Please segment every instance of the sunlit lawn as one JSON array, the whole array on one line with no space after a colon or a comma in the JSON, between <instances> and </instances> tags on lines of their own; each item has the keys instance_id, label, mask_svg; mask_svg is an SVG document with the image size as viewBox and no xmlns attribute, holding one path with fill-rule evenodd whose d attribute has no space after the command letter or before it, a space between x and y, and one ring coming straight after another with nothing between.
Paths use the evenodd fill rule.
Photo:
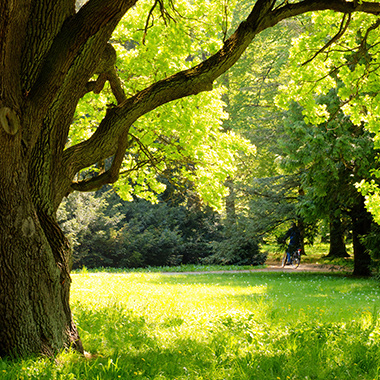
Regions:
<instances>
[{"instance_id":1,"label":"sunlit lawn","mask_svg":"<svg viewBox=\"0 0 380 380\"><path fill-rule=\"evenodd\" d=\"M72 307L85 348L90 354L85 358L72 353L61 354L56 362L45 359L14 362L0 361L0 379L207 379L211 380L234 379L380 379L380 327L377 319L380 294L378 283L373 280L356 279L337 274L309 274L290 271L285 273L247 273L172 275L156 273L73 273L72 296Z\"/></svg>"}]
</instances>

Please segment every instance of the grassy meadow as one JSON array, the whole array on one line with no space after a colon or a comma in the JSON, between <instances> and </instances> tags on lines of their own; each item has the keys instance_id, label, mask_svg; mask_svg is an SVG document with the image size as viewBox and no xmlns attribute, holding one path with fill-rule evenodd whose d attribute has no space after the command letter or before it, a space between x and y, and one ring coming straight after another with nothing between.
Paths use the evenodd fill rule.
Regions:
<instances>
[{"instance_id":1,"label":"grassy meadow","mask_svg":"<svg viewBox=\"0 0 380 380\"><path fill-rule=\"evenodd\" d=\"M380 379L380 326L378 320L378 309L380 305L380 285L374 280L357 279L335 273L305 273L289 270L285 272L260 272L212 274L208 273L171 275L163 273L92 273L84 271L72 275L72 308L87 353L85 357L72 352L61 353L56 359L34 359L14 361L0 360L0 379L72 380L87 379L191 379L195 380L296 379Z\"/></svg>"}]
</instances>

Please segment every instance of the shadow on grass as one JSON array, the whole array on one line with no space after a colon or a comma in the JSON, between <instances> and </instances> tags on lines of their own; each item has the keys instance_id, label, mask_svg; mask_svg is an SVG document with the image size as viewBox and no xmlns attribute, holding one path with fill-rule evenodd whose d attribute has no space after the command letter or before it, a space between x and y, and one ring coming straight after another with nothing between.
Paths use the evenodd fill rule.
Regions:
<instances>
[{"instance_id":1,"label":"shadow on grass","mask_svg":"<svg viewBox=\"0 0 380 380\"><path fill-rule=\"evenodd\" d=\"M100 372L107 372L107 378L138 379L167 379L198 378L202 373L205 379L221 379L215 372L224 372L221 356L226 350L225 344L220 341L219 348L215 346L213 337L211 341L200 339L196 336L184 338L176 334L176 330L184 323L183 319L176 317L167 319L159 325L148 326L142 316L136 316L130 311L115 305L95 310L88 310L79 303L74 308L77 321L86 351L90 350L89 359L76 362L73 368L75 375L85 375L89 378L95 378ZM157 336L163 333L167 333L167 339ZM226 368L227 373L231 370Z\"/></svg>"}]
</instances>

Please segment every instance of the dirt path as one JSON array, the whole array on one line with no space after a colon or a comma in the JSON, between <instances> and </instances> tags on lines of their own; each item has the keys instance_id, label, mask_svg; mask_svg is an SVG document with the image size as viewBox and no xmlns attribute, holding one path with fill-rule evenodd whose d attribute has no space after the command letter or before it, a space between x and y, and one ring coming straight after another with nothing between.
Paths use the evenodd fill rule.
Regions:
<instances>
[{"instance_id":1,"label":"dirt path","mask_svg":"<svg viewBox=\"0 0 380 380\"><path fill-rule=\"evenodd\" d=\"M267 267L263 268L259 268L255 269L254 266L252 269L246 270L207 271L191 272L162 272L163 275L182 275L180 274L189 275L214 274L237 273L244 273L267 272L321 272L325 273L342 272L347 272L347 268L335 265L309 264L310 263L302 264L296 269L291 266L286 266L283 268L280 263L266 263Z\"/></svg>"}]
</instances>

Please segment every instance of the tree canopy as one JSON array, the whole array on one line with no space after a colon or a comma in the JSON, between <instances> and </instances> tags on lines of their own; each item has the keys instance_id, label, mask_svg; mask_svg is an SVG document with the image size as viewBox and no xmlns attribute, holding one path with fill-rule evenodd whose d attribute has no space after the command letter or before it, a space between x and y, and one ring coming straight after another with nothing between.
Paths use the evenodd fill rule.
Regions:
<instances>
[{"instance_id":1,"label":"tree canopy","mask_svg":"<svg viewBox=\"0 0 380 380\"><path fill-rule=\"evenodd\" d=\"M339 108L350 121L359 128L364 128L372 134L375 149L379 149L379 86L378 82L379 70L379 38L378 29L380 25L379 19L375 15L353 14L347 14L339 15L328 10L322 13L316 13L312 15L311 22L304 34L297 39L292 49L292 55L291 64L287 70L292 79L284 88L276 103L285 108L290 100L296 101L304 107L303 114L307 122L319 124L328 123L336 117L337 111L331 112L326 105L318 101L322 93L326 94L332 89L336 89L338 98ZM357 176L357 185L366 197L367 207L371 212L379 223L379 190L376 178L379 168L372 163L372 169L364 162L368 159L374 161L362 151L359 155L355 162L366 168L364 176L361 180ZM350 143L350 150L360 149L360 144ZM371 172L374 176L372 180L368 177ZM345 142L340 137L339 142Z\"/></svg>"}]
</instances>

